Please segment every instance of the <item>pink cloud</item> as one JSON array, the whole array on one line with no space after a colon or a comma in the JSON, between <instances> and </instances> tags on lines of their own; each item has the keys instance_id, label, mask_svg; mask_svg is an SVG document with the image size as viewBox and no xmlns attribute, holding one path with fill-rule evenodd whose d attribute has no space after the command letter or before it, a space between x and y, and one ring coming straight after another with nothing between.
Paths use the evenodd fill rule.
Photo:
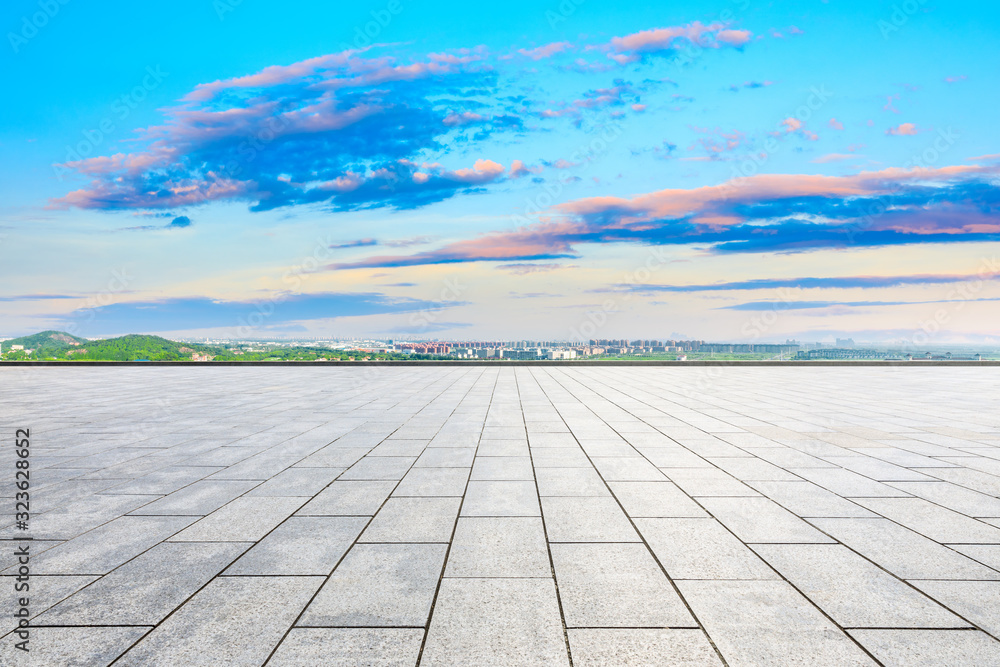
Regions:
<instances>
[{"instance_id":1,"label":"pink cloud","mask_svg":"<svg viewBox=\"0 0 1000 667\"><path fill-rule=\"evenodd\" d=\"M686 25L652 29L612 38L609 45L610 51L608 57L622 65L639 60L643 55L675 49L682 40L705 48L741 47L750 41L752 34L749 30L728 29L724 23L716 22L706 25L696 21Z\"/></svg>"},{"instance_id":2,"label":"pink cloud","mask_svg":"<svg viewBox=\"0 0 1000 667\"><path fill-rule=\"evenodd\" d=\"M459 126L480 122L487 120L486 116L471 112L463 112L461 113L453 113L446 116L443 120L443 124L450 127Z\"/></svg>"},{"instance_id":3,"label":"pink cloud","mask_svg":"<svg viewBox=\"0 0 1000 667\"><path fill-rule=\"evenodd\" d=\"M497 179L505 170L504 166L491 160L483 159L476 160L476 161L471 169L466 168L444 173L444 176L449 179L471 184L483 184Z\"/></svg>"},{"instance_id":4,"label":"pink cloud","mask_svg":"<svg viewBox=\"0 0 1000 667\"><path fill-rule=\"evenodd\" d=\"M843 124L834 118L831 118L828 123L829 127L830 127L836 130L844 130Z\"/></svg>"},{"instance_id":5,"label":"pink cloud","mask_svg":"<svg viewBox=\"0 0 1000 667\"><path fill-rule=\"evenodd\" d=\"M856 154L845 154L831 153L819 157L812 160L813 163L819 164L823 164L855 159L861 157Z\"/></svg>"},{"instance_id":6,"label":"pink cloud","mask_svg":"<svg viewBox=\"0 0 1000 667\"><path fill-rule=\"evenodd\" d=\"M801 121L793 117L789 117L785 119L779 124L786 128L786 132L790 133L795 132L801 129L803 125Z\"/></svg>"},{"instance_id":7,"label":"pink cloud","mask_svg":"<svg viewBox=\"0 0 1000 667\"><path fill-rule=\"evenodd\" d=\"M550 57L559 53L564 52L573 46L568 42L563 41L550 43L533 49L518 49L517 53L532 60L536 61Z\"/></svg>"},{"instance_id":8,"label":"pink cloud","mask_svg":"<svg viewBox=\"0 0 1000 667\"><path fill-rule=\"evenodd\" d=\"M901 123L899 126L887 129L885 133L886 135L897 136L913 136L919 133L919 130L915 124L911 123Z\"/></svg>"},{"instance_id":9,"label":"pink cloud","mask_svg":"<svg viewBox=\"0 0 1000 667\"><path fill-rule=\"evenodd\" d=\"M531 167L527 165L521 160L516 159L511 164L509 174L511 178L517 178L542 171L543 167L539 166L535 167Z\"/></svg>"},{"instance_id":10,"label":"pink cloud","mask_svg":"<svg viewBox=\"0 0 1000 667\"><path fill-rule=\"evenodd\" d=\"M644 104L634 104L630 106L632 110L638 113L644 112L647 108L648 107Z\"/></svg>"},{"instance_id":11,"label":"pink cloud","mask_svg":"<svg viewBox=\"0 0 1000 667\"><path fill-rule=\"evenodd\" d=\"M947 83L955 83L967 80L968 77L965 75L960 75L956 76L948 76L943 80Z\"/></svg>"},{"instance_id":12,"label":"pink cloud","mask_svg":"<svg viewBox=\"0 0 1000 667\"><path fill-rule=\"evenodd\" d=\"M784 240L779 236L785 222L771 222L772 207L755 212L755 204L780 203L790 200L823 198L847 203L856 198L896 196L905 188L919 188L913 192L971 183L1000 174L1000 164L989 167L962 165L938 168L888 169L845 176L786 174L759 175L692 189L667 189L631 197L604 196L581 199L553 207L553 215L510 232L496 232L450 244L434 250L409 256L373 257L363 261L333 265L332 269L404 266L472 261L524 260L573 256L573 243L641 242L693 244L704 243L750 243L745 251L833 247L850 244L849 234L880 231L902 234L892 243L918 242L921 236L992 234L1000 232L998 220L974 206L962 206L963 196L899 205L888 215L865 220L863 228L856 225L853 205L840 208L840 215L823 222L811 220L815 235L789 228L796 238ZM774 242L759 247L753 243L774 234Z\"/></svg>"}]
</instances>

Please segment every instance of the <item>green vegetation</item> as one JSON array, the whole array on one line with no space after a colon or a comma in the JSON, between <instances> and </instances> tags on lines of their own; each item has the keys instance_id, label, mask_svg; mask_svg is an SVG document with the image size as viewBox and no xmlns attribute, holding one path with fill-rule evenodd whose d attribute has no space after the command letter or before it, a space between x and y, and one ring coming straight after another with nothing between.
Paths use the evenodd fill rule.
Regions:
<instances>
[{"instance_id":1,"label":"green vegetation","mask_svg":"<svg viewBox=\"0 0 1000 667\"><path fill-rule=\"evenodd\" d=\"M20 345L26 350L33 350L31 357L46 356L57 356L88 342L87 340L67 333L49 330L32 335L9 340L2 343L4 351L10 351L11 347ZM20 356L29 356L24 353Z\"/></svg>"},{"instance_id":2,"label":"green vegetation","mask_svg":"<svg viewBox=\"0 0 1000 667\"><path fill-rule=\"evenodd\" d=\"M274 343L207 345L172 341L158 336L133 334L109 339L89 340L73 336L63 332L48 331L2 342L2 359L8 361L45 361L49 360L98 361L329 361L403 359L439 359L444 357L422 354L377 353L358 350L334 350L325 348L301 346L284 346ZM11 350L16 345L24 346L24 350Z\"/></svg>"}]
</instances>

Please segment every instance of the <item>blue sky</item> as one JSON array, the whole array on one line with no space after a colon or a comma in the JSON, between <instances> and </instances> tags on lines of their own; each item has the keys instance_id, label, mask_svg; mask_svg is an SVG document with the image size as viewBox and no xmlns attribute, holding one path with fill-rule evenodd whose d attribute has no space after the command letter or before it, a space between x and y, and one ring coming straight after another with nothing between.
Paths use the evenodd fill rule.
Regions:
<instances>
[{"instance_id":1,"label":"blue sky","mask_svg":"<svg viewBox=\"0 0 1000 667\"><path fill-rule=\"evenodd\" d=\"M821 340L844 335L875 340L961 342L995 341L998 258L997 8L989 3L882 2L686 3L509 2L485 6L422 2L301 3L285 12L259 2L105 3L99 13L75 0L6 4L0 69L13 98L0 108L1 254L8 279L0 288L1 336L54 327L94 336L144 331L174 335L384 335L451 338L692 337L714 340Z\"/></svg>"}]
</instances>

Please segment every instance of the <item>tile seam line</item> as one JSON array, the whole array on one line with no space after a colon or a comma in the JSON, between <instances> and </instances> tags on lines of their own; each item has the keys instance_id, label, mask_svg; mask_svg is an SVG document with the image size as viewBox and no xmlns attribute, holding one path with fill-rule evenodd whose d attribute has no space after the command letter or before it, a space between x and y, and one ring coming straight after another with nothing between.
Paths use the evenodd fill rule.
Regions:
<instances>
[{"instance_id":1,"label":"tile seam line","mask_svg":"<svg viewBox=\"0 0 1000 667\"><path fill-rule=\"evenodd\" d=\"M499 383L500 373L497 373L494 379L489 402L473 455L472 463L469 467L469 476L466 480L465 485L449 538L428 613L420 646L417 655L415 666L420 667L428 639L434 613L447 568L451 550L458 523L460 519L476 458L496 392L496 388ZM468 397L478 380L486 375L485 369L479 375L473 385L466 393L463 399ZM451 418L463 401L459 401L448 417ZM447 417L442 427L448 422ZM437 429L439 434L441 429Z\"/></svg>"},{"instance_id":2,"label":"tile seam line","mask_svg":"<svg viewBox=\"0 0 1000 667\"><path fill-rule=\"evenodd\" d=\"M566 421L562 412L555 408L560 418L572 436L574 440L604 484L613 499L629 523L648 553L652 558L708 642L724 667L728 667L729 663L690 604L649 545L646 539L638 529L633 519L628 514L607 481L594 464L590 456L581 445L577 436ZM585 407L606 424L604 420L547 371L543 370L550 380L558 385L571 396L579 404ZM544 395L548 398L548 393L539 381L538 384Z\"/></svg>"},{"instance_id":3,"label":"tile seam line","mask_svg":"<svg viewBox=\"0 0 1000 667\"><path fill-rule=\"evenodd\" d=\"M534 465L532 450L528 436L527 421L524 417L524 405L521 393L521 384L516 368L513 373L515 388L517 392L521 421L525 430L529 459L532 469L532 481L535 489L538 502L539 512L550 570L550 577L554 587L568 663L570 667L574 665L569 635L569 627L566 620L565 612L558 580L556 575L552 550L552 543L549 538L545 516L541 500L541 496L537 478L537 471ZM532 375L533 384L538 384ZM545 395L543 391L539 385L539 390ZM529 370L528 375L532 376Z\"/></svg>"},{"instance_id":4,"label":"tile seam line","mask_svg":"<svg viewBox=\"0 0 1000 667\"><path fill-rule=\"evenodd\" d=\"M666 569L651 548L645 538L632 519L625 510L605 479L605 484L608 485L609 490L615 498L625 515L629 520L633 528L640 537L647 549L679 595L691 614L702 628L712 645L723 660L725 665L726 663L721 651L716 645L707 630L694 612L693 609L680 591L676 584L666 571ZM884 664L877 659L874 655L857 640L846 632L846 630L812 600L806 596L780 572L764 559L761 559L764 564L777 574L778 577L791 587L831 623L840 630L848 640L856 645L878 665ZM706 512L714 520L726 530L732 534L739 542L750 548L747 544L734 533L710 511L694 498L682 489L680 490ZM628 410L625 409L613 401L605 397L601 396L602 400L606 400L620 409L636 418L643 423L648 423L640 417L638 417ZM628 441L623 437L619 431L612 426L601 416L594 412L597 417L627 443ZM652 462L636 449L637 453L652 466ZM565 388L565 386L553 377L553 381L559 384ZM571 378L567 378L571 381L579 383ZM649 405L643 401L639 401L644 404ZM566 390L572 394L571 390L567 389ZM629 443L629 446L636 448ZM603 481L603 474L601 476Z\"/></svg>"},{"instance_id":5,"label":"tile seam line","mask_svg":"<svg viewBox=\"0 0 1000 667\"><path fill-rule=\"evenodd\" d=\"M117 663L146 638L151 634L164 623L175 614L198 594L202 591L220 576L221 572L220 573L211 578L204 584L185 599L165 616L156 624L151 628L149 632L145 633L136 640L117 656L114 660L109 663L109 667ZM294 627L296 622L298 621L302 614L318 593L319 591L332 574L332 570L331 573L327 575L326 579L317 589L303 608L298 615L295 620L285 632L281 638L272 650L268 655L266 659L261 663L262 665L266 663L277 649L277 648L286 637L290 630ZM354 545L356 542L357 538L356 536L355 540L349 548L342 554L340 559L338 560L333 569L335 570L346 556ZM262 540L268 535L275 530L292 516L294 516L294 511L291 515L277 525L270 531L259 540L253 543L254 545L258 544ZM365 524L365 529L369 525L374 517L373 514L370 520ZM244 495L253 489L260 485L258 484L253 487L243 494ZM298 509L300 509L306 505L308 501L300 505ZM361 531L358 536L365 531L363 527ZM341 474L349 469L349 468L344 470ZM398 427L392 431L395 432L398 428ZM251 545L250 549L254 548ZM364 459L364 456L360 457ZM375 447L373 445L372 449ZM389 499L387 497L386 501ZM315 498L315 495L312 497Z\"/></svg>"},{"instance_id":6,"label":"tile seam line","mask_svg":"<svg viewBox=\"0 0 1000 667\"><path fill-rule=\"evenodd\" d=\"M772 543L751 542L747 542L743 540L737 535L727 526L723 522L718 520L712 513L699 502L695 496L688 496L701 507L714 519L737 539L752 551L770 568L783 580L825 616L837 627L841 629L856 644L867 654L881 664L874 655L857 640L846 632L846 628L836 621L814 601L789 580L769 562L758 554L756 550L753 549L752 544L770 544ZM938 600L900 577L898 577L883 567L852 548L836 539L803 517L797 517L801 520L809 524L813 528L819 532L834 540L835 545L839 545L844 547L864 560L870 563L887 574L892 578L905 584L909 588L913 590L920 595L929 599L944 609L953 614L958 618L967 623L971 626L979 629L989 636L999 640L1000 639L991 633L983 629L975 623L972 623L966 618ZM610 399L602 396L602 400L606 400L627 413L633 414ZM922 534L892 520L887 517L878 516L882 518L921 535ZM633 399L651 408L656 409L661 412L662 411L646 402L639 399ZM604 423L614 430L617 434L628 442L623 436L602 418L601 418ZM632 416L644 423L648 423L645 420L632 414ZM776 543L779 544L800 544L798 543ZM614 391L619 391L612 387L608 387ZM626 396L630 396L623 392L619 392ZM700 457L710 463L705 457ZM772 503L777 501L769 499ZM640 451L639 455L643 455ZM937 544L941 544L933 540ZM775 503L780 506L780 503ZM782 508L788 511L787 508ZM598 383L603 385L605 383ZM685 492L686 495L689 495Z\"/></svg>"}]
</instances>

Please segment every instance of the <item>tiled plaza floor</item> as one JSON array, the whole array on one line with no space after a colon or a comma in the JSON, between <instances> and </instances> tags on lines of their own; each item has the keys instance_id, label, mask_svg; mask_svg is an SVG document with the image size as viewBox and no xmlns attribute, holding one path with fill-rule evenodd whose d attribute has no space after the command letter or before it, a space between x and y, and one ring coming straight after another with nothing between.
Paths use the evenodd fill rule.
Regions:
<instances>
[{"instance_id":1,"label":"tiled plaza floor","mask_svg":"<svg viewBox=\"0 0 1000 667\"><path fill-rule=\"evenodd\" d=\"M3 633L13 628L15 552L13 439L15 428L31 428L31 658L14 649L15 634L0 642L1 665L675 665L1000 665L1000 375L995 368L739 368L513 367L473 366L416 368L0 368L3 500Z\"/></svg>"}]
</instances>

